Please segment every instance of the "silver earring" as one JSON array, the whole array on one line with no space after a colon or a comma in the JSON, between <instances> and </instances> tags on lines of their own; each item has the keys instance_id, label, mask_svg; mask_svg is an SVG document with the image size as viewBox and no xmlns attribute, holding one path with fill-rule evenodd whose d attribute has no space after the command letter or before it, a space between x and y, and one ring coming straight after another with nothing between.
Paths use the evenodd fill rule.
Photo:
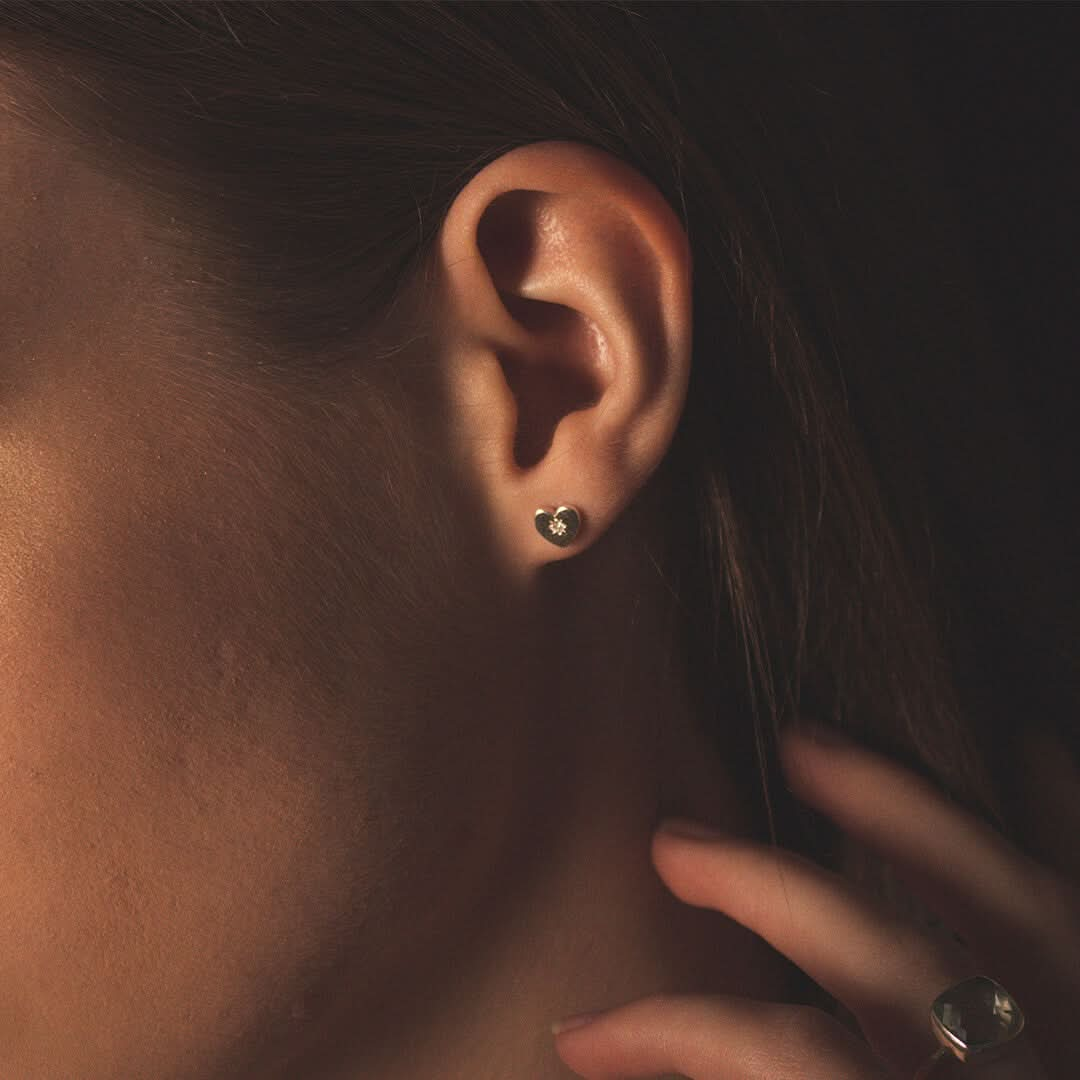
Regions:
<instances>
[{"instance_id":1,"label":"silver earring","mask_svg":"<svg viewBox=\"0 0 1080 1080\"><path fill-rule=\"evenodd\" d=\"M547 540L560 547L565 547L572 543L579 531L581 519L578 511L574 507L560 505L553 514L541 508L535 511L534 520L537 531Z\"/></svg>"}]
</instances>

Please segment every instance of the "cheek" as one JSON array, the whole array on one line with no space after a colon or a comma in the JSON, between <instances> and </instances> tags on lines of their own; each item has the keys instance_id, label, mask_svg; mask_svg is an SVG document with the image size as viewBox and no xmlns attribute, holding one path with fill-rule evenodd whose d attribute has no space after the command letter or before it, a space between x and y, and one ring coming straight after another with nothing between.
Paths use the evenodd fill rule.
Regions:
<instances>
[{"instance_id":1,"label":"cheek","mask_svg":"<svg viewBox=\"0 0 1080 1080\"><path fill-rule=\"evenodd\" d=\"M184 1075L240 1074L237 1048L255 1044L281 1061L309 993L348 944L360 955L355 970L334 977L361 981L327 996L355 1002L379 990L407 947L423 966L422 928L435 940L468 902L464 852L445 843L471 835L461 776L479 761L454 760L461 740L433 714L421 721L386 666L331 672L300 630L285 640L282 628L297 627L299 605L326 611L322 598L283 594L277 568L292 557L277 541L264 551L240 551L221 532L197 534L230 507L234 533L259 533L258 513L243 521L240 500L210 494L176 507L132 500L128 479L75 486L75 467L22 474L27 496L10 496L0 523L0 986L0 1076L38 1075L45 1065L65 1076L176 1075L177 1062L200 1065ZM447 902L430 905L434 888Z\"/></svg>"},{"instance_id":2,"label":"cheek","mask_svg":"<svg viewBox=\"0 0 1080 1080\"><path fill-rule=\"evenodd\" d=\"M77 500L64 498L59 472L34 478L35 499L7 503L0 541L0 923L0 1076L171 1076L177 1062L241 1045L265 1015L287 1014L312 958L322 949L318 928L338 924L352 901L346 885L365 875L364 859L338 821L365 818L363 785L329 784L328 744L305 728L306 694L281 659L256 646L247 624L253 600L234 591L240 574L218 549L168 542L183 523L162 530L149 515L132 529L130 506L84 490ZM349 791L357 804L344 809L334 792Z\"/></svg>"},{"instance_id":3,"label":"cheek","mask_svg":"<svg viewBox=\"0 0 1080 1080\"><path fill-rule=\"evenodd\" d=\"M20 572L4 576L0 637L0 964L0 1076L77 1076L170 1076L178 1054L213 1052L204 1032L218 1028L223 1041L234 1042L266 1002L266 988L285 981L304 944L298 878L325 888L325 867L316 859L303 864L303 833L318 832L319 807L273 753L273 734L262 744L253 738L259 704L250 698L238 709L243 690L228 651L200 642L214 619L180 585L206 568L172 562L151 535L126 534L108 514L85 515L73 528L46 530L60 514L40 501L16 515L22 535L6 531L0 548ZM264 981L247 968L251 957L258 957Z\"/></svg>"}]
</instances>

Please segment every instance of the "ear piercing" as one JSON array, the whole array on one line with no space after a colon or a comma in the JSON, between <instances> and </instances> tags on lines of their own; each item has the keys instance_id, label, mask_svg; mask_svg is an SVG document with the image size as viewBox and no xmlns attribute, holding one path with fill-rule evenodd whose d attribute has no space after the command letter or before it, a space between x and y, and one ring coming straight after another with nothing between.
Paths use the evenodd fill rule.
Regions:
<instances>
[{"instance_id":1,"label":"ear piercing","mask_svg":"<svg viewBox=\"0 0 1080 1080\"><path fill-rule=\"evenodd\" d=\"M541 508L535 511L534 520L537 531L548 541L560 547L565 547L572 543L579 531L581 519L578 511L574 507L560 505L553 514Z\"/></svg>"}]
</instances>

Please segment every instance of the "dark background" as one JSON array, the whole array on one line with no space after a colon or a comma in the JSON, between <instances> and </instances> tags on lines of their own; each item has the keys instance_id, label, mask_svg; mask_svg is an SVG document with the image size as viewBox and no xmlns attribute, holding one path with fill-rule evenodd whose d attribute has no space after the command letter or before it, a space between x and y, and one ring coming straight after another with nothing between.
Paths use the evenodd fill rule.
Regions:
<instances>
[{"instance_id":1,"label":"dark background","mask_svg":"<svg viewBox=\"0 0 1080 1080\"><path fill-rule=\"evenodd\" d=\"M937 312L926 337L912 336L902 373L877 366L869 376L885 399L906 400L907 427L890 436L882 416L867 411L864 434L884 475L898 454L912 448L929 493L943 544L938 572L973 647L957 668L1002 777L1011 777L1017 733L1035 724L1062 734L1080 762L1080 614L1076 553L1080 532L1077 368L1080 345L1080 5L1044 3L783 4L782 21L801 26L808 62L791 78L807 102L822 88L820 115L833 117L843 137L825 164L825 183L837 176L847 217L863 232L862 244L873 257L864 269L858 305L891 334L909 333L920 303ZM819 151L805 154L804 183L817 183Z\"/></svg>"},{"instance_id":2,"label":"dark background","mask_svg":"<svg viewBox=\"0 0 1080 1080\"><path fill-rule=\"evenodd\" d=\"M1010 524L1012 553L999 562L1001 574L1013 574L1031 602L1024 626L988 627L989 660L1011 678L1012 714L1020 725L1049 716L1080 760L1078 643L1080 622L1075 554L1080 533L1077 369L1080 349L1080 5L1047 3L987 4L882 5L886 20L908 46L915 105L926 118L930 141L937 153L992 333L1001 344L1017 420L1032 453L1014 482L1032 489L1042 520L1019 514Z\"/></svg>"},{"instance_id":3,"label":"dark background","mask_svg":"<svg viewBox=\"0 0 1080 1080\"><path fill-rule=\"evenodd\" d=\"M905 468L928 494L935 538L933 572L957 645L952 667L1003 783L1016 778L1014 751L1024 729L1046 725L1066 739L1080 765L1080 611L1076 553L1080 534L1077 367L1080 345L1080 3L846 3L764 4L777 32L764 49L763 71L743 70L757 94L777 98L767 121L798 170L797 185L839 246L827 256L831 274L855 267L839 284L859 315L882 330L876 344L850 351L854 413L884 490L906 491ZM918 520L898 501L891 510L896 523ZM716 33L730 34L731 7ZM922 546L916 529L911 551Z\"/></svg>"},{"instance_id":4,"label":"dark background","mask_svg":"<svg viewBox=\"0 0 1080 1080\"><path fill-rule=\"evenodd\" d=\"M953 202L971 251L988 314L1010 358L1016 402L1045 473L1047 523L1068 539L1071 552L1080 533L1080 502L1077 498L1078 422L1076 366L1080 357L1080 67L1080 5L1047 3L989 4L889 5L888 17L909 45L915 87L931 134L952 185Z\"/></svg>"}]
</instances>

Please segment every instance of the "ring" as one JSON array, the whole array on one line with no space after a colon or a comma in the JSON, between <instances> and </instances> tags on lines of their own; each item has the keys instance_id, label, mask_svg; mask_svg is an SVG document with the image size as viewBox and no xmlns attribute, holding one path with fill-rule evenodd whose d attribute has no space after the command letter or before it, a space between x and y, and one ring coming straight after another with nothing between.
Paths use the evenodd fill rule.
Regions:
<instances>
[{"instance_id":1,"label":"ring","mask_svg":"<svg viewBox=\"0 0 1080 1080\"><path fill-rule=\"evenodd\" d=\"M1024 1030L1025 1020L1023 1012L1015 1000L1000 984L984 976L976 976L956 984L939 995L930 1006L931 1029L941 1045L917 1071L912 1080L923 1080L930 1075L937 1063L949 1055L964 1063L974 1060L980 1062L993 1059Z\"/></svg>"}]
</instances>

